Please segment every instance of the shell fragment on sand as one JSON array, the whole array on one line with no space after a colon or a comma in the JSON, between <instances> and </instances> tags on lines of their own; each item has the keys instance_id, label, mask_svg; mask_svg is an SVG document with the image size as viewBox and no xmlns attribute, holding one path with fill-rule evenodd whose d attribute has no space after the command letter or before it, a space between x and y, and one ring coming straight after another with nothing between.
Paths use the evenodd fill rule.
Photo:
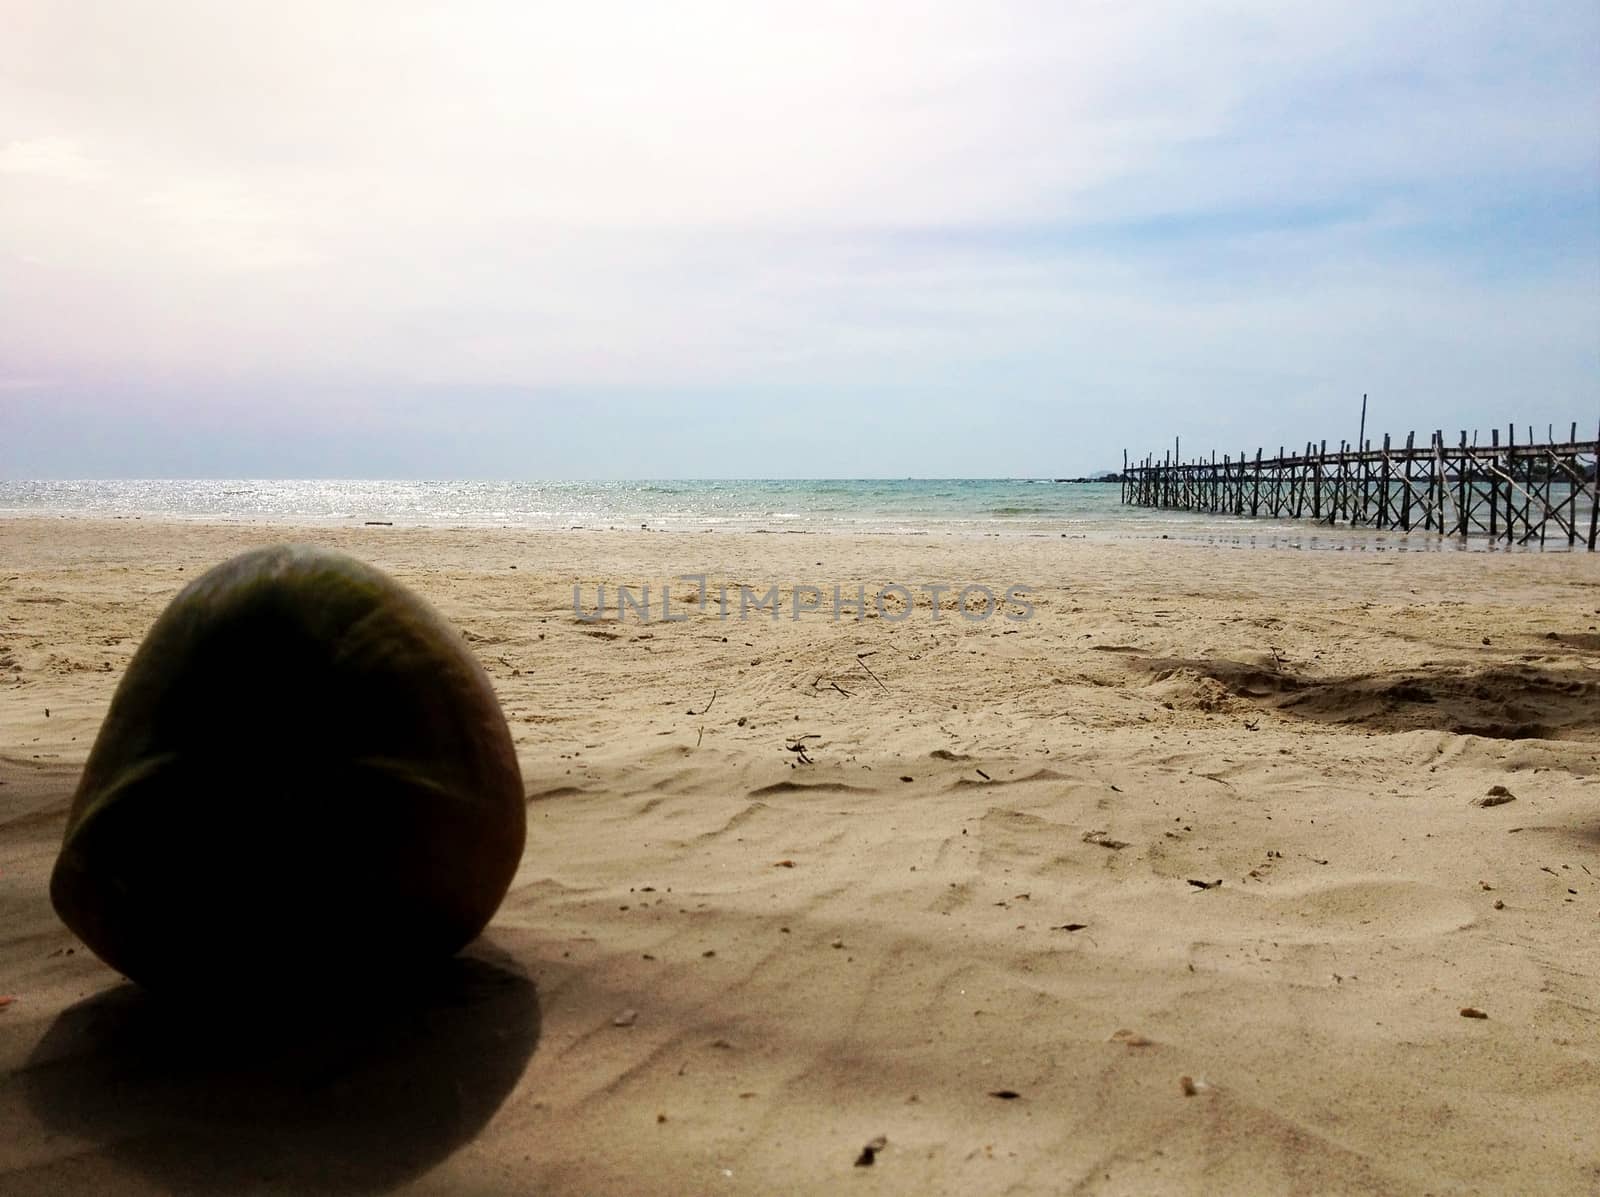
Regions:
<instances>
[{"instance_id":1,"label":"shell fragment on sand","mask_svg":"<svg viewBox=\"0 0 1600 1197\"><path fill-rule=\"evenodd\" d=\"M1501 805L1516 801L1516 796L1509 791L1505 786L1497 784L1491 787L1485 795L1472 801L1472 805L1485 808Z\"/></svg>"}]
</instances>

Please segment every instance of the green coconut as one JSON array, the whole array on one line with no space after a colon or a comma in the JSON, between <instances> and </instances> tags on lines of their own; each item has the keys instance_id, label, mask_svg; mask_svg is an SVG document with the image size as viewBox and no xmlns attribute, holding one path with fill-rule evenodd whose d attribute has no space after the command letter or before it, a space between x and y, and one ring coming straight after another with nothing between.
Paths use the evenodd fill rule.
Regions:
<instances>
[{"instance_id":1,"label":"green coconut","mask_svg":"<svg viewBox=\"0 0 1600 1197\"><path fill-rule=\"evenodd\" d=\"M480 933L504 897L524 849L525 805L518 763L493 687L457 632L423 601L383 573L346 555L306 546L280 546L239 555L198 578L175 598L147 635L118 687L75 794L50 889L59 917L105 962L150 989L186 992L376 977L448 958Z\"/></svg>"}]
</instances>

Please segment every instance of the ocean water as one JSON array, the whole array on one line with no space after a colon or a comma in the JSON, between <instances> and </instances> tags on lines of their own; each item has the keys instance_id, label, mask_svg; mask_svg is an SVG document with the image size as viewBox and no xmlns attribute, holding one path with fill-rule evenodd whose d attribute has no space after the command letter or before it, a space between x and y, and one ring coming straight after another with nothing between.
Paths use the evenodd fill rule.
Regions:
<instances>
[{"instance_id":1,"label":"ocean water","mask_svg":"<svg viewBox=\"0 0 1600 1197\"><path fill-rule=\"evenodd\" d=\"M340 480L111 480L55 481L0 480L0 516L80 516L171 519L289 525L356 525L382 521L398 526L623 529L744 531L1059 536L1110 539L1162 537L1236 545L1315 549L1460 548L1460 542L1420 532L1406 534L1125 506L1117 484L1080 484L1028 479L911 479L903 480L419 481Z\"/></svg>"}]
</instances>

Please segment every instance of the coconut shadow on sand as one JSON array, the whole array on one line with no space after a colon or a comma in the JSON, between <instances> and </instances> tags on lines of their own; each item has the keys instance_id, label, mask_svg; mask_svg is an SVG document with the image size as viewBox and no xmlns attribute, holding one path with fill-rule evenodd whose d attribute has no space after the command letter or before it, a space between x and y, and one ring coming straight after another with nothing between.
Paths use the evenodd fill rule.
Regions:
<instances>
[{"instance_id":1,"label":"coconut shadow on sand","mask_svg":"<svg viewBox=\"0 0 1600 1197\"><path fill-rule=\"evenodd\" d=\"M331 1003L313 979L286 979L252 1011L208 1011L162 1001L126 983L65 1009L34 1049L24 1072L27 1099L51 1130L97 1144L100 1152L178 1194L255 1191L382 1193L418 1177L474 1138L512 1091L539 1042L540 1012L536 986L511 959L482 942L407 985ZM61 1164L63 1181L72 1184L71 1161Z\"/></svg>"}]
</instances>

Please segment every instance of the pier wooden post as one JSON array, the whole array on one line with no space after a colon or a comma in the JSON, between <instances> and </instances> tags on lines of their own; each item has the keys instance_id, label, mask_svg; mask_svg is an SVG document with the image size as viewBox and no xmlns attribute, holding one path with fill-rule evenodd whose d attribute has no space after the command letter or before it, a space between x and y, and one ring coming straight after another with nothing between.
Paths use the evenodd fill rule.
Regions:
<instances>
[{"instance_id":1,"label":"pier wooden post","mask_svg":"<svg viewBox=\"0 0 1600 1197\"><path fill-rule=\"evenodd\" d=\"M1444 519L1444 503L1446 491L1442 429L1434 431L1432 444L1433 458L1431 465L1430 488L1432 513L1436 530L1443 534L1446 530Z\"/></svg>"},{"instance_id":2,"label":"pier wooden post","mask_svg":"<svg viewBox=\"0 0 1600 1197\"><path fill-rule=\"evenodd\" d=\"M1378 527L1389 527L1390 519L1389 505L1390 467L1390 436L1386 433L1383 438L1380 474L1380 484L1378 518Z\"/></svg>"},{"instance_id":3,"label":"pier wooden post","mask_svg":"<svg viewBox=\"0 0 1600 1197\"><path fill-rule=\"evenodd\" d=\"M1310 498L1311 481L1312 471L1314 467L1314 446L1311 442L1307 442L1302 463L1299 503L1296 510L1296 518L1300 517Z\"/></svg>"},{"instance_id":4,"label":"pier wooden post","mask_svg":"<svg viewBox=\"0 0 1600 1197\"><path fill-rule=\"evenodd\" d=\"M1434 531L1434 505L1437 498L1434 493L1434 483L1438 481L1434 476L1434 443L1430 439L1426 446L1430 457L1423 463L1426 469L1422 470L1422 477L1426 483L1426 490L1422 491L1422 531ZM1433 437L1438 438L1437 431Z\"/></svg>"},{"instance_id":5,"label":"pier wooden post","mask_svg":"<svg viewBox=\"0 0 1600 1197\"><path fill-rule=\"evenodd\" d=\"M1569 547L1575 543L1577 535L1577 501L1581 488L1574 479L1573 475L1581 475L1577 456L1570 456L1565 460L1569 469L1568 486L1569 493L1568 506L1568 539ZM1571 425L1568 441L1568 446L1575 446L1577 439L1577 424L1574 420ZM1600 444L1597 444L1596 465L1598 475L1600 475ZM1597 476L1597 498L1600 498L1600 476Z\"/></svg>"},{"instance_id":6,"label":"pier wooden post","mask_svg":"<svg viewBox=\"0 0 1600 1197\"><path fill-rule=\"evenodd\" d=\"M1514 540L1515 510L1515 467L1516 459L1515 424L1509 424L1508 429L1506 467L1508 482L1506 488L1506 537L1508 545Z\"/></svg>"},{"instance_id":7,"label":"pier wooden post","mask_svg":"<svg viewBox=\"0 0 1600 1197\"><path fill-rule=\"evenodd\" d=\"M1594 551L1597 545L1597 536L1600 536L1600 427L1597 427L1596 441L1594 447L1594 476L1592 480L1591 510L1587 549Z\"/></svg>"},{"instance_id":8,"label":"pier wooden post","mask_svg":"<svg viewBox=\"0 0 1600 1197\"><path fill-rule=\"evenodd\" d=\"M1327 443L1325 439L1321 441L1313 476L1313 520L1321 521L1322 516L1322 486Z\"/></svg>"},{"instance_id":9,"label":"pier wooden post","mask_svg":"<svg viewBox=\"0 0 1600 1197\"><path fill-rule=\"evenodd\" d=\"M1406 444L1406 455L1403 465L1404 474L1403 478L1402 509L1402 530L1409 532L1411 528L1411 512L1412 490L1411 480L1412 468L1412 454L1414 447L1414 430L1408 433Z\"/></svg>"},{"instance_id":10,"label":"pier wooden post","mask_svg":"<svg viewBox=\"0 0 1600 1197\"><path fill-rule=\"evenodd\" d=\"M1348 471L1346 457L1349 442L1341 440L1335 486L1335 496L1328 521L1331 525L1339 519L1346 519L1349 506Z\"/></svg>"},{"instance_id":11,"label":"pier wooden post","mask_svg":"<svg viewBox=\"0 0 1600 1197\"><path fill-rule=\"evenodd\" d=\"M1369 444L1363 438L1358 440L1356 448L1357 458L1355 469L1356 475L1357 499L1352 517L1352 524L1367 522L1369 509L1370 469L1368 458Z\"/></svg>"},{"instance_id":12,"label":"pier wooden post","mask_svg":"<svg viewBox=\"0 0 1600 1197\"><path fill-rule=\"evenodd\" d=\"M1489 534L1491 541L1498 539L1498 500L1499 482L1497 473L1491 472L1489 480ZM1500 463L1499 447L1500 443L1499 430L1496 428L1491 430L1491 449L1493 453L1492 463L1498 468Z\"/></svg>"},{"instance_id":13,"label":"pier wooden post","mask_svg":"<svg viewBox=\"0 0 1600 1197\"><path fill-rule=\"evenodd\" d=\"M1576 457L1568 457L1564 462L1568 476L1568 512L1567 527L1569 548L1575 543L1577 532L1577 499L1581 489L1573 480L1572 475L1579 472L1574 468L1578 465ZM1569 445L1576 441L1576 426L1574 422ZM1597 452L1597 470L1600 470L1600 452Z\"/></svg>"},{"instance_id":14,"label":"pier wooden post","mask_svg":"<svg viewBox=\"0 0 1600 1197\"><path fill-rule=\"evenodd\" d=\"M1298 519L1302 509L1306 506L1306 472L1307 462L1310 462L1310 443L1307 439L1306 446L1306 456L1302 457L1294 469L1294 518Z\"/></svg>"},{"instance_id":15,"label":"pier wooden post","mask_svg":"<svg viewBox=\"0 0 1600 1197\"><path fill-rule=\"evenodd\" d=\"M1541 519L1539 526L1539 541L1541 548L1545 545L1548 526L1552 512L1551 499L1554 471L1552 462L1547 461L1542 456L1531 459L1534 466L1540 468L1543 474L1543 482L1540 500ZM1554 438L1547 438L1548 445Z\"/></svg>"},{"instance_id":16,"label":"pier wooden post","mask_svg":"<svg viewBox=\"0 0 1600 1197\"><path fill-rule=\"evenodd\" d=\"M1516 460L1515 447L1515 426L1508 426L1507 451L1505 458L1505 509L1504 513L1506 540L1508 544L1514 542L1516 513L1515 500L1515 464Z\"/></svg>"}]
</instances>

